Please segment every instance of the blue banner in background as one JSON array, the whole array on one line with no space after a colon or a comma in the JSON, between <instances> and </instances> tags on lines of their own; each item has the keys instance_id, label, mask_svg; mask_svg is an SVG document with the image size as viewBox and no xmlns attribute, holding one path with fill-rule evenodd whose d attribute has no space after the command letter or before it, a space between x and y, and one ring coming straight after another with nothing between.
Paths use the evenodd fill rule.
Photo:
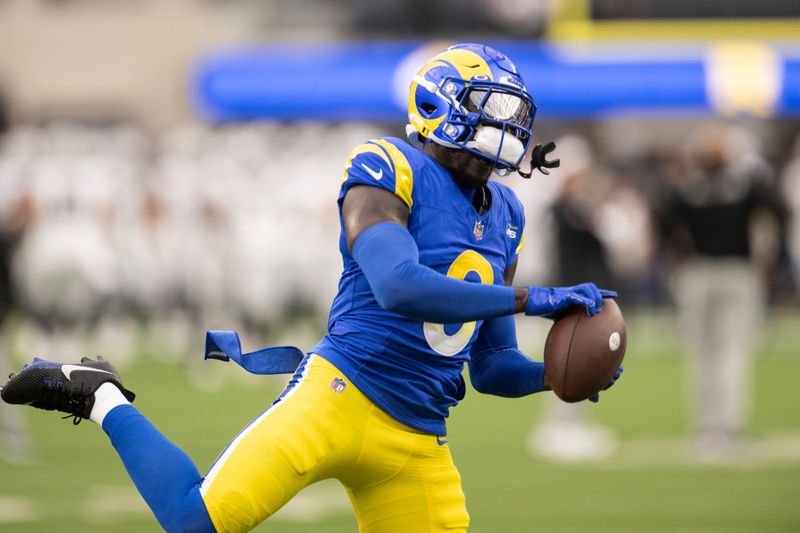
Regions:
<instances>
[{"instance_id":1,"label":"blue banner in background","mask_svg":"<svg viewBox=\"0 0 800 533\"><path fill-rule=\"evenodd\" d=\"M697 45L625 43L566 47L540 43L489 43L515 60L539 108L539 118L590 118L623 114L670 115L703 114L773 116L800 114L800 47L782 48L756 41L733 41ZM195 100L202 115L212 121L252 120L405 121L407 90L412 76L424 63L451 43L371 43L287 44L223 50L201 60L194 76Z\"/></svg>"}]
</instances>

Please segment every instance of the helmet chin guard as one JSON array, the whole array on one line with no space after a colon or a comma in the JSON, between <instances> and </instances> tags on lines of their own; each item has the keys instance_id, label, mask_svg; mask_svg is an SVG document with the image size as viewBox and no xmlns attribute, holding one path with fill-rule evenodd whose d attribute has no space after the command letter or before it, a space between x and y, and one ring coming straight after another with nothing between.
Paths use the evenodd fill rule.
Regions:
<instances>
[{"instance_id":1,"label":"helmet chin guard","mask_svg":"<svg viewBox=\"0 0 800 533\"><path fill-rule=\"evenodd\" d=\"M475 135L472 140L466 142L465 146L473 149L487 156L493 160L498 160L508 165L514 166L521 160L525 152L525 148L522 142L514 136L505 132L499 128L491 126L477 126Z\"/></svg>"}]
</instances>

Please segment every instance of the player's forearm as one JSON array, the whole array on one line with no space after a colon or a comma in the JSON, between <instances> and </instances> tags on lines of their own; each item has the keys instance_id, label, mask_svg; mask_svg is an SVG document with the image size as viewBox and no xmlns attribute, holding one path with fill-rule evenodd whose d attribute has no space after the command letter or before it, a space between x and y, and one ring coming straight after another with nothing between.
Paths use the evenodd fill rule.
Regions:
<instances>
[{"instance_id":1,"label":"player's forearm","mask_svg":"<svg viewBox=\"0 0 800 533\"><path fill-rule=\"evenodd\" d=\"M514 290L509 287L466 282L442 275L422 265L407 263L394 270L393 275L396 279L387 283L389 290L383 291L381 296L376 295L384 308L411 318L428 322L443 323L461 323L507 315L514 313L515 297Z\"/></svg>"},{"instance_id":2,"label":"player's forearm","mask_svg":"<svg viewBox=\"0 0 800 533\"><path fill-rule=\"evenodd\" d=\"M545 383L543 363L534 361L525 356L518 348L516 336L516 324L513 316L504 316L485 321L471 350L469 365L470 376L474 388L480 392L505 397L518 397L549 389Z\"/></svg>"},{"instance_id":3,"label":"player's forearm","mask_svg":"<svg viewBox=\"0 0 800 533\"><path fill-rule=\"evenodd\" d=\"M468 282L443 275L419 263L416 243L404 227L390 223L381 223L368 228L356 240L353 246L353 255L364 273L379 304L386 309L421 321L441 323L460 323L513 314L517 309L517 293L514 288L503 286Z\"/></svg>"},{"instance_id":4,"label":"player's forearm","mask_svg":"<svg viewBox=\"0 0 800 533\"><path fill-rule=\"evenodd\" d=\"M528 358L517 349L513 348L507 348L502 350L472 354L472 359L469 365L470 379L474 388L482 393L511 398L520 397L546 390L544 375L544 364Z\"/></svg>"}]
</instances>

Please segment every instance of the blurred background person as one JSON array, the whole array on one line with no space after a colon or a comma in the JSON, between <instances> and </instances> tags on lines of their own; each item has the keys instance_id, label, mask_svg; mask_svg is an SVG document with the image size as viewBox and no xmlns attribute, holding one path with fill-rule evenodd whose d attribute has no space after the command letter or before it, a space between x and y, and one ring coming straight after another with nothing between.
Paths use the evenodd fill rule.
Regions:
<instances>
[{"instance_id":1,"label":"blurred background person","mask_svg":"<svg viewBox=\"0 0 800 533\"><path fill-rule=\"evenodd\" d=\"M603 233L604 214L609 208L615 186L614 179L595 156L588 140L581 135L571 134L557 139L555 153L562 161L561 167L553 170L552 180L558 183L559 191L549 209L551 221L549 254L552 258L550 269L550 282L557 286L573 286L585 279L593 279L603 286L617 287ZM585 402L572 404L564 402L553 396L545 399L545 408L539 425L533 428L528 439L528 450L533 455L551 459L568 460L600 459L610 455L616 450L616 437L612 431L593 420L592 405ZM609 226L615 228L619 220Z\"/></svg>"},{"instance_id":2,"label":"blurred background person","mask_svg":"<svg viewBox=\"0 0 800 533\"><path fill-rule=\"evenodd\" d=\"M789 223L787 227L787 251L790 256L792 271L794 272L793 281L800 280L800 135L795 139L791 156L782 174L780 184L781 195L789 212Z\"/></svg>"},{"instance_id":3,"label":"blurred background person","mask_svg":"<svg viewBox=\"0 0 800 533\"><path fill-rule=\"evenodd\" d=\"M15 310L15 301L12 274L12 262L17 243L24 228L25 222L29 215L30 204L23 199L17 203L0 205L0 376L6 376L15 365L12 362L10 317ZM9 409L7 405L0 405L0 455L10 462L24 462L33 457L35 451L24 421L18 410ZM0 176L0 191L8 193L7 187L10 181Z\"/></svg>"},{"instance_id":4,"label":"blurred background person","mask_svg":"<svg viewBox=\"0 0 800 533\"><path fill-rule=\"evenodd\" d=\"M687 139L684 165L672 178L674 187L660 214L660 223L664 240L672 261L671 283L688 356L691 425L696 438L696 449L701 458L717 458L740 452L747 425L752 395L751 385L755 348L763 323L766 298L764 272L773 268L778 246L764 246L765 239L775 243L782 239L786 213L776 193L773 170L760 156L743 130L723 123L709 122L698 126ZM770 216L777 235L762 235L759 242L754 241L756 216Z\"/></svg>"}]
</instances>

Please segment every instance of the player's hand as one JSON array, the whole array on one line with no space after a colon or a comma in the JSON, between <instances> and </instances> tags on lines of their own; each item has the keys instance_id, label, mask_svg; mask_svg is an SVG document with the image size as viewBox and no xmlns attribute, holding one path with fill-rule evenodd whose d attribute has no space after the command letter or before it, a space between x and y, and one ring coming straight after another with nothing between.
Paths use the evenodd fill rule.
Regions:
<instances>
[{"instance_id":1,"label":"player's hand","mask_svg":"<svg viewBox=\"0 0 800 533\"><path fill-rule=\"evenodd\" d=\"M617 371L610 381L602 390L606 390L613 386L616 381L620 378L625 368L621 364ZM595 403L599 402L600 398L599 393L597 393L589 398L589 401Z\"/></svg>"},{"instance_id":2,"label":"player's hand","mask_svg":"<svg viewBox=\"0 0 800 533\"><path fill-rule=\"evenodd\" d=\"M594 283L588 282L570 287L563 287L549 288L532 286L528 288L528 299L525 314L541 316L552 318L562 311L574 305L585 306L590 316L600 311L603 298L612 298L617 296L616 292L597 288Z\"/></svg>"}]
</instances>

